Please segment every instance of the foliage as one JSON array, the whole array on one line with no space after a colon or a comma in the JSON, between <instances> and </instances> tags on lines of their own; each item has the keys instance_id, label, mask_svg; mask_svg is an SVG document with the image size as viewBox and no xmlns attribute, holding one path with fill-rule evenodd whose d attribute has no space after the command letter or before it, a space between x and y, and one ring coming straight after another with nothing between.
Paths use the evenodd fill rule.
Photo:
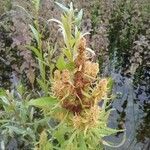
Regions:
<instances>
[{"instance_id":1,"label":"foliage","mask_svg":"<svg viewBox=\"0 0 150 150\"><path fill-rule=\"evenodd\" d=\"M34 0L33 3L33 4L35 11L35 19L33 23L33 25L29 25L31 30L36 43L37 44L31 45L30 45L25 46L32 51L35 55L36 56L38 61L39 67L40 78L37 78L37 81L39 85L44 93L44 95L48 95L48 91L50 84L49 80L50 80L54 66L52 63L52 58L55 50L56 49L51 47L49 42L47 41L43 41L42 39L44 35L40 28L39 17L40 0ZM48 67L50 71L50 73L48 77L46 74L46 67ZM46 43L46 50L43 50L43 46L44 42Z\"/></svg>"},{"instance_id":2,"label":"foliage","mask_svg":"<svg viewBox=\"0 0 150 150\"><path fill-rule=\"evenodd\" d=\"M1 90L0 93L0 106L1 110L0 115L0 130L2 138L2 139L1 143L5 143L3 144L6 145L9 143L8 139L11 139L15 137L20 137L26 144L26 141L28 141L30 146L36 141L37 135L37 129L38 125L36 123L34 124L35 119L34 117L35 109L33 108L28 108L27 103L29 99L25 96L26 94L21 84L18 86L18 90L17 92L13 91L9 92L10 91L5 91ZM25 143L24 147L26 145Z\"/></svg>"},{"instance_id":3,"label":"foliage","mask_svg":"<svg viewBox=\"0 0 150 150\"><path fill-rule=\"evenodd\" d=\"M0 10L0 14L2 14L9 10L10 8L11 10L11 1L9 0L5 0L7 1L1 1Z\"/></svg>"},{"instance_id":4,"label":"foliage","mask_svg":"<svg viewBox=\"0 0 150 150\"><path fill-rule=\"evenodd\" d=\"M145 36L145 33L144 32L148 29L144 29L146 25L147 20L146 15L147 17L147 11L145 6L141 2L128 0L124 1L120 0L121 1L116 2L116 5L114 9L111 14L111 18L109 20L109 26L108 30L110 45L109 43L109 47L111 61L113 57L117 58L117 64L114 65L119 66L120 63L123 66L121 67L126 67L126 63L130 63L130 56L133 55L134 51L134 45L136 40L138 39L139 35L144 34ZM144 3L147 3L147 6L149 6L146 0ZM145 24L143 27L143 22L145 22ZM143 9L144 7L145 9L145 10Z\"/></svg>"}]
</instances>

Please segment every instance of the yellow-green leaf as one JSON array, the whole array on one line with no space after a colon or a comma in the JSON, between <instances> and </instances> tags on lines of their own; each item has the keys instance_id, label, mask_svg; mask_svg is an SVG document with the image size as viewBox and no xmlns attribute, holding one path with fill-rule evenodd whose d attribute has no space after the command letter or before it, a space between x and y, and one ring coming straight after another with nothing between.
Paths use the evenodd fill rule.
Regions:
<instances>
[{"instance_id":1,"label":"yellow-green leaf","mask_svg":"<svg viewBox=\"0 0 150 150\"><path fill-rule=\"evenodd\" d=\"M42 98L33 99L28 102L29 107L31 104L32 106L41 107L41 108L44 107L54 106L58 101L57 102L57 98L53 97L40 97Z\"/></svg>"},{"instance_id":2,"label":"yellow-green leaf","mask_svg":"<svg viewBox=\"0 0 150 150\"><path fill-rule=\"evenodd\" d=\"M66 69L66 63L64 59L64 56L62 54L58 59L56 63L56 68L57 66L58 70L61 70Z\"/></svg>"}]
</instances>

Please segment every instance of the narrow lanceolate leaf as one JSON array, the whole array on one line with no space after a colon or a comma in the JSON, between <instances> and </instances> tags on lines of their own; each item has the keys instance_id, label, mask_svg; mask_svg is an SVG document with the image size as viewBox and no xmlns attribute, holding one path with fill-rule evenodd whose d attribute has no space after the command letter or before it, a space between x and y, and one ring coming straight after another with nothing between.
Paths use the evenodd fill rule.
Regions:
<instances>
[{"instance_id":1,"label":"narrow lanceolate leaf","mask_svg":"<svg viewBox=\"0 0 150 150\"><path fill-rule=\"evenodd\" d=\"M40 59L42 59L42 55L41 54L37 48L33 46L27 45L26 47L34 52L36 56Z\"/></svg>"},{"instance_id":2,"label":"narrow lanceolate leaf","mask_svg":"<svg viewBox=\"0 0 150 150\"><path fill-rule=\"evenodd\" d=\"M112 128L106 127L101 127L99 130L98 128L96 132L99 134L100 137L110 136L108 135L116 134L118 132L122 132L125 130L110 129Z\"/></svg>"},{"instance_id":3,"label":"narrow lanceolate leaf","mask_svg":"<svg viewBox=\"0 0 150 150\"><path fill-rule=\"evenodd\" d=\"M63 49L63 52L65 56L66 56L69 61L72 61L72 55L71 51L67 49Z\"/></svg>"},{"instance_id":4,"label":"narrow lanceolate leaf","mask_svg":"<svg viewBox=\"0 0 150 150\"><path fill-rule=\"evenodd\" d=\"M62 22L58 20L53 18L54 19L49 19L48 22L55 22L61 25L62 26L63 26Z\"/></svg>"},{"instance_id":5,"label":"narrow lanceolate leaf","mask_svg":"<svg viewBox=\"0 0 150 150\"><path fill-rule=\"evenodd\" d=\"M37 81L40 86L40 87L45 93L46 95L48 92L48 86L44 81L37 78ZM41 75L43 76L45 75ZM44 78L45 77L43 77L43 78Z\"/></svg>"},{"instance_id":6,"label":"narrow lanceolate leaf","mask_svg":"<svg viewBox=\"0 0 150 150\"><path fill-rule=\"evenodd\" d=\"M31 25L29 25L36 40L39 46L40 36L40 35L38 31Z\"/></svg>"},{"instance_id":7,"label":"narrow lanceolate leaf","mask_svg":"<svg viewBox=\"0 0 150 150\"><path fill-rule=\"evenodd\" d=\"M68 8L61 4L57 2L55 2L60 8L67 12L69 11L69 8Z\"/></svg>"},{"instance_id":8,"label":"narrow lanceolate leaf","mask_svg":"<svg viewBox=\"0 0 150 150\"><path fill-rule=\"evenodd\" d=\"M24 134L26 131L23 129L18 127L12 126L6 126L4 127L8 128L14 132L18 134Z\"/></svg>"},{"instance_id":9,"label":"narrow lanceolate leaf","mask_svg":"<svg viewBox=\"0 0 150 150\"><path fill-rule=\"evenodd\" d=\"M38 107L46 107L53 106L59 101L54 97L40 97L42 98L33 99L28 102L28 105L30 105Z\"/></svg>"},{"instance_id":10,"label":"narrow lanceolate leaf","mask_svg":"<svg viewBox=\"0 0 150 150\"><path fill-rule=\"evenodd\" d=\"M81 21L82 19L83 14L83 10L81 9L78 14L77 18Z\"/></svg>"},{"instance_id":11,"label":"narrow lanceolate leaf","mask_svg":"<svg viewBox=\"0 0 150 150\"><path fill-rule=\"evenodd\" d=\"M81 22L83 14L83 10L81 9L78 14L76 20L75 18L75 22L78 26Z\"/></svg>"}]
</instances>

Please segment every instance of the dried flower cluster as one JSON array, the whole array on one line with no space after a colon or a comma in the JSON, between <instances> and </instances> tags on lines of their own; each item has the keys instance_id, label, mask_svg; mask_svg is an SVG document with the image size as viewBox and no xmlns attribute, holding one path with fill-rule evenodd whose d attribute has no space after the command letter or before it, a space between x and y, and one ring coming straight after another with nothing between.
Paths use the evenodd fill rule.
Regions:
<instances>
[{"instance_id":1,"label":"dried flower cluster","mask_svg":"<svg viewBox=\"0 0 150 150\"><path fill-rule=\"evenodd\" d=\"M83 129L96 126L98 122L99 117L100 109L98 105L98 101L102 100L103 98L107 96L107 86L108 82L107 79L103 79L99 80L97 77L97 75L99 71L99 67L98 63L95 63L89 60L86 50L86 40L85 38L81 38L81 39L78 46L77 55L74 61L75 65L75 67L74 71L72 71L65 69L61 71L57 70L54 73L54 81L52 85L52 90L55 96L59 99L60 99L61 106L66 109L73 113L74 117L73 118L73 127Z\"/></svg>"},{"instance_id":2,"label":"dried flower cluster","mask_svg":"<svg viewBox=\"0 0 150 150\"><path fill-rule=\"evenodd\" d=\"M74 127L77 129L85 130L85 132L89 129L87 128L96 127L98 125L99 119L100 110L99 106L94 106L90 108L89 111L85 112L80 115L75 115L72 120L73 122Z\"/></svg>"}]
</instances>

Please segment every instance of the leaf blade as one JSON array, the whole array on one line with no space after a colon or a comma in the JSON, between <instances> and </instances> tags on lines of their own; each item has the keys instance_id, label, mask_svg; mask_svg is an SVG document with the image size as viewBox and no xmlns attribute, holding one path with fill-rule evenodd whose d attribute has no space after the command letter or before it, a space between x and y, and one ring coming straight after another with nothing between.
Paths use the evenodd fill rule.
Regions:
<instances>
[{"instance_id":1,"label":"leaf blade","mask_svg":"<svg viewBox=\"0 0 150 150\"><path fill-rule=\"evenodd\" d=\"M33 99L28 102L28 106L32 106L41 107L53 106L58 102L57 99L58 98L53 97L49 96L51 97L43 97L35 99Z\"/></svg>"}]
</instances>

